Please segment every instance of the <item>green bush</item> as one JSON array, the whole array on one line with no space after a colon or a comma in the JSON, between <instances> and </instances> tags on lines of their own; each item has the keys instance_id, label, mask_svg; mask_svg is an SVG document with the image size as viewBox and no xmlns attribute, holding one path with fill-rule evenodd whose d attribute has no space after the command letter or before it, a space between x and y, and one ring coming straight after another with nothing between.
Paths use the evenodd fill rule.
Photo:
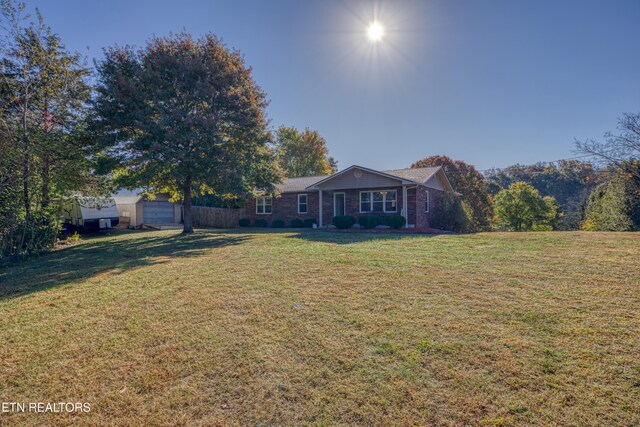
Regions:
<instances>
[{"instance_id":1,"label":"green bush","mask_svg":"<svg viewBox=\"0 0 640 427\"><path fill-rule=\"evenodd\" d=\"M48 213L40 212L34 212L31 221L27 221L25 217L11 218L11 221L4 222L5 226L0 229L0 265L7 263L25 256L38 255L52 249L61 230L61 227L56 218Z\"/></svg>"},{"instance_id":2,"label":"green bush","mask_svg":"<svg viewBox=\"0 0 640 427\"><path fill-rule=\"evenodd\" d=\"M294 228L302 228L304 225L304 223L302 219L296 218L291 221L291 227Z\"/></svg>"},{"instance_id":3,"label":"green bush","mask_svg":"<svg viewBox=\"0 0 640 427\"><path fill-rule=\"evenodd\" d=\"M355 217L351 216L335 216L332 222L334 226L339 229L347 229L352 227L356 222L356 221Z\"/></svg>"},{"instance_id":4,"label":"green bush","mask_svg":"<svg viewBox=\"0 0 640 427\"><path fill-rule=\"evenodd\" d=\"M626 177L621 174L608 181L596 187L591 194L588 201L585 218L581 224L581 229L588 231L630 231L634 229L633 213L636 209L632 208L638 203L638 197L633 197L634 192L631 189Z\"/></svg>"},{"instance_id":5,"label":"green bush","mask_svg":"<svg viewBox=\"0 0 640 427\"><path fill-rule=\"evenodd\" d=\"M470 210L465 202L462 201L460 197L452 193L443 193L439 201L433 210L430 222L430 226L439 229L457 232L468 232L470 228Z\"/></svg>"},{"instance_id":6,"label":"green bush","mask_svg":"<svg viewBox=\"0 0 640 427\"><path fill-rule=\"evenodd\" d=\"M284 228L285 226L285 221L280 219L277 219L272 221L272 225L270 225L274 228Z\"/></svg>"},{"instance_id":7,"label":"green bush","mask_svg":"<svg viewBox=\"0 0 640 427\"><path fill-rule=\"evenodd\" d=\"M381 217L376 215L363 215L358 218L358 222L361 227L370 229L376 227L382 223Z\"/></svg>"},{"instance_id":8,"label":"green bush","mask_svg":"<svg viewBox=\"0 0 640 427\"><path fill-rule=\"evenodd\" d=\"M268 225L268 223L266 219L256 219L254 223L256 227L267 227Z\"/></svg>"},{"instance_id":9,"label":"green bush","mask_svg":"<svg viewBox=\"0 0 640 427\"><path fill-rule=\"evenodd\" d=\"M312 228L313 226L313 224L317 224L317 223L316 219L312 218L308 218L303 221L303 227L308 228Z\"/></svg>"},{"instance_id":10,"label":"green bush","mask_svg":"<svg viewBox=\"0 0 640 427\"><path fill-rule=\"evenodd\" d=\"M239 220L239 226L242 227L249 227L250 225L250 219L248 218L243 218Z\"/></svg>"},{"instance_id":11,"label":"green bush","mask_svg":"<svg viewBox=\"0 0 640 427\"><path fill-rule=\"evenodd\" d=\"M525 182L520 181L510 185L509 188L501 190L494 198L494 204L495 222L498 229L512 231L545 231L552 230L557 223L558 215L558 207L553 197L548 196L542 197L537 189Z\"/></svg>"},{"instance_id":12,"label":"green bush","mask_svg":"<svg viewBox=\"0 0 640 427\"><path fill-rule=\"evenodd\" d=\"M406 223L406 218L401 215L389 215L387 216L383 216L382 219L382 224L386 225L392 228L397 229L404 227Z\"/></svg>"},{"instance_id":13,"label":"green bush","mask_svg":"<svg viewBox=\"0 0 640 427\"><path fill-rule=\"evenodd\" d=\"M76 231L75 232L67 237L67 240L70 242L77 242L81 240L81 238L80 234Z\"/></svg>"}]
</instances>

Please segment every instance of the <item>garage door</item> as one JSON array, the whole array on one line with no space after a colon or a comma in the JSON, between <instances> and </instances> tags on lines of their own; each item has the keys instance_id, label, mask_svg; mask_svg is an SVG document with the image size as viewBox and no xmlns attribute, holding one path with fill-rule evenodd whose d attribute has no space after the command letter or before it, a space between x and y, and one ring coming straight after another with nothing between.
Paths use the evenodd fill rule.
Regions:
<instances>
[{"instance_id":1,"label":"garage door","mask_svg":"<svg viewBox=\"0 0 640 427\"><path fill-rule=\"evenodd\" d=\"M168 202L146 201L143 204L143 223L148 224L165 224L174 222L174 205Z\"/></svg>"}]
</instances>

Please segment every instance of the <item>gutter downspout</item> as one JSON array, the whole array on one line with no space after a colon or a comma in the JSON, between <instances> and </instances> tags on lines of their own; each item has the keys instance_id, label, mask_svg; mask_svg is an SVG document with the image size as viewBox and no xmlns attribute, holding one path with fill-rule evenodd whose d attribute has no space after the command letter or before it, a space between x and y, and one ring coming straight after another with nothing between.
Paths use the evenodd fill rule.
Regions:
<instances>
[{"instance_id":1,"label":"gutter downspout","mask_svg":"<svg viewBox=\"0 0 640 427\"><path fill-rule=\"evenodd\" d=\"M323 204L322 195L322 191L319 187L318 192L319 190L319 227L323 227Z\"/></svg>"},{"instance_id":2,"label":"gutter downspout","mask_svg":"<svg viewBox=\"0 0 640 427\"><path fill-rule=\"evenodd\" d=\"M403 202L403 208L402 208L404 219L405 217L405 223L404 228L408 228L408 205L407 186L403 184L402 188Z\"/></svg>"}]
</instances>

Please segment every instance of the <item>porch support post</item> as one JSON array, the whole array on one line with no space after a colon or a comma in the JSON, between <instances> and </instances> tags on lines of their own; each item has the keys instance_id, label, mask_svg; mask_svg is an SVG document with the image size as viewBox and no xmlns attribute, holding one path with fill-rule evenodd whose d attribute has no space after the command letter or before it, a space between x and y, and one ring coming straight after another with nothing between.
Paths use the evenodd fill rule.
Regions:
<instances>
[{"instance_id":1,"label":"porch support post","mask_svg":"<svg viewBox=\"0 0 640 427\"><path fill-rule=\"evenodd\" d=\"M323 206L322 191L323 190L319 189L319 227L322 227L323 225Z\"/></svg>"},{"instance_id":2,"label":"porch support post","mask_svg":"<svg viewBox=\"0 0 640 427\"><path fill-rule=\"evenodd\" d=\"M405 218L405 228L408 228L408 203L407 190L407 186L403 184L402 188L403 204L402 212L403 210L403 215Z\"/></svg>"}]
</instances>

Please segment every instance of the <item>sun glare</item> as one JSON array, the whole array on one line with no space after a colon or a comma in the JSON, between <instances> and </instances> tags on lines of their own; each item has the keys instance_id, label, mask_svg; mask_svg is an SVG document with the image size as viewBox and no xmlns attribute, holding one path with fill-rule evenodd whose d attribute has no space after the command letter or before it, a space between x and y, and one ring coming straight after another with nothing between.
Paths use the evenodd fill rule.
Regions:
<instances>
[{"instance_id":1,"label":"sun glare","mask_svg":"<svg viewBox=\"0 0 640 427\"><path fill-rule=\"evenodd\" d=\"M378 22L374 22L369 25L369 26L367 30L367 35L370 41L374 42L378 42L379 41L383 38L384 34L384 30L383 26L379 23Z\"/></svg>"}]
</instances>

